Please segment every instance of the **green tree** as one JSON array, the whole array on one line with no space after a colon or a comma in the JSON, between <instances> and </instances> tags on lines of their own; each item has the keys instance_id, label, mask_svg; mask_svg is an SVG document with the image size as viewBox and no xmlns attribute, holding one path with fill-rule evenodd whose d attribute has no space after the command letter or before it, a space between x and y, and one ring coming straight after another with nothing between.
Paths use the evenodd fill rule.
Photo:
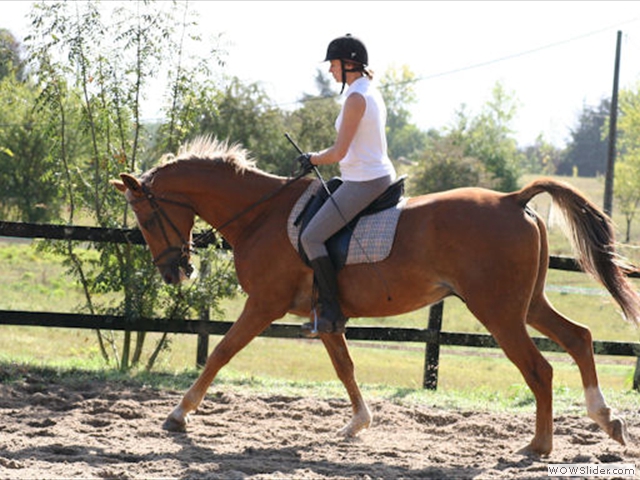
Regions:
<instances>
[{"instance_id":1,"label":"green tree","mask_svg":"<svg viewBox=\"0 0 640 480\"><path fill-rule=\"evenodd\" d=\"M49 133L50 112L42 110L38 112L34 109L37 92L30 84L16 81L12 73L0 80L0 116L4 120L0 132L0 210L4 219L31 222L45 222L58 219L62 200L59 174L56 160L51 153L53 146Z\"/></svg>"},{"instance_id":2,"label":"green tree","mask_svg":"<svg viewBox=\"0 0 640 480\"><path fill-rule=\"evenodd\" d=\"M629 243L631 239L631 226L640 205L640 151L633 154L627 155L625 160L615 164L615 176L614 193L617 209L625 216L625 242Z\"/></svg>"},{"instance_id":3,"label":"green tree","mask_svg":"<svg viewBox=\"0 0 640 480\"><path fill-rule=\"evenodd\" d=\"M576 127L571 130L571 138L567 145L564 156L557 169L557 175L572 175L577 171L578 176L593 177L605 174L606 170L608 143L608 132L605 128L610 109L610 100L604 98L597 107L584 105Z\"/></svg>"},{"instance_id":4,"label":"green tree","mask_svg":"<svg viewBox=\"0 0 640 480\"><path fill-rule=\"evenodd\" d=\"M634 87L622 90L619 97L619 113L617 123L617 147L624 162L624 155L631 155L634 159L636 154L640 149L640 83ZM608 130L608 121L605 121L603 126Z\"/></svg>"},{"instance_id":5,"label":"green tree","mask_svg":"<svg viewBox=\"0 0 640 480\"><path fill-rule=\"evenodd\" d=\"M385 73L381 80L381 92L387 108L387 137L389 154L393 160L405 159L411 160L414 155L423 150L427 141L426 134L415 125L411 123L410 107L418 100L414 88L416 77L407 65L401 67L390 67Z\"/></svg>"},{"instance_id":6,"label":"green tree","mask_svg":"<svg viewBox=\"0 0 640 480\"><path fill-rule=\"evenodd\" d=\"M171 85L167 101L163 109L168 122L159 126L158 153L176 152L178 147L196 132L202 132L202 121L212 112L216 113L218 103L221 97L220 89L212 79L212 64L220 67L224 67L224 57L226 53L220 46L222 35L216 36L214 45L209 56L202 58L188 54L191 44L199 42L200 38L185 28L176 46L168 53L171 64L170 73ZM188 11L186 7L184 15L186 21Z\"/></svg>"},{"instance_id":7,"label":"green tree","mask_svg":"<svg viewBox=\"0 0 640 480\"><path fill-rule=\"evenodd\" d=\"M626 220L626 241L630 242L631 230L631 225L640 204L640 84L634 88L626 89L620 92L620 110L617 125L618 130L617 143L619 153L615 163L614 186L614 195L617 207L624 215Z\"/></svg>"},{"instance_id":8,"label":"green tree","mask_svg":"<svg viewBox=\"0 0 640 480\"><path fill-rule=\"evenodd\" d=\"M541 134L536 139L535 143L526 147L522 152L522 162L520 166L524 172L533 174L554 175L559 165L563 158L564 150L558 148L546 141Z\"/></svg>"},{"instance_id":9,"label":"green tree","mask_svg":"<svg viewBox=\"0 0 640 480\"><path fill-rule=\"evenodd\" d=\"M174 18L187 18L175 9L188 8L188 4L141 3L127 4L115 9L106 23L97 2L69 3L42 3L35 4L32 16L33 31L28 38L28 45L41 92L38 107L52 112L55 116L50 133L53 144L51 154L57 161L68 205L68 223L72 224L79 213L103 227L128 227L133 220L129 208L108 182L122 171L137 171L145 156L150 154L143 149L148 144L142 122L142 101L148 82L162 71L170 71L165 52L176 51L177 39L191 23L176 24ZM170 287L163 285L145 248L127 244L96 244L92 246L100 252L99 262L84 264L77 253L79 246L72 241L52 246L65 253L70 272L78 278L84 290L87 310L91 313L121 314L128 318L164 316L171 318L182 318L195 309L216 307L220 297L197 295L199 285L210 286L206 277L188 287ZM121 344L114 332L97 332L103 356L124 370L140 364L146 339L146 332L124 333ZM147 364L149 369L160 351L167 347L168 338L164 336L155 346ZM219 279L226 287L212 293L227 294L233 290L225 272ZM73 149L69 140L73 135L87 146L83 149ZM102 300L101 294L115 292L121 295L115 302ZM225 257L220 257L221 262L229 262Z\"/></svg>"},{"instance_id":10,"label":"green tree","mask_svg":"<svg viewBox=\"0 0 640 480\"><path fill-rule=\"evenodd\" d=\"M24 63L21 57L21 53L22 47L20 43L10 31L4 28L0 28L0 80L8 76L12 75L21 82L25 79Z\"/></svg>"},{"instance_id":11,"label":"green tree","mask_svg":"<svg viewBox=\"0 0 640 480\"><path fill-rule=\"evenodd\" d=\"M481 162L477 159L466 155L463 146L456 144L454 137L435 135L430 138L428 146L417 159L416 166L412 168L408 188L409 194L415 195L438 192L460 187L473 186L493 187L493 186Z\"/></svg>"},{"instance_id":12,"label":"green tree","mask_svg":"<svg viewBox=\"0 0 640 480\"><path fill-rule=\"evenodd\" d=\"M284 174L290 171L291 160L291 149L284 136L285 130L285 121L283 112L272 105L270 98L256 82L245 86L238 78L232 78L223 89L210 89L199 110L199 133L212 134L218 138L241 144L251 152L254 157L258 159L260 168L273 173Z\"/></svg>"},{"instance_id":13,"label":"green tree","mask_svg":"<svg viewBox=\"0 0 640 480\"><path fill-rule=\"evenodd\" d=\"M479 115L470 118L466 111L466 106L462 106L457 113L456 123L449 129L449 133L456 144L463 147L465 156L476 158L484 164L484 169L492 178L492 182L497 190L510 191L516 189L518 184L520 157L510 124L517 113L517 102L513 94L506 91L500 82L493 87L492 97L483 107Z\"/></svg>"}]
</instances>

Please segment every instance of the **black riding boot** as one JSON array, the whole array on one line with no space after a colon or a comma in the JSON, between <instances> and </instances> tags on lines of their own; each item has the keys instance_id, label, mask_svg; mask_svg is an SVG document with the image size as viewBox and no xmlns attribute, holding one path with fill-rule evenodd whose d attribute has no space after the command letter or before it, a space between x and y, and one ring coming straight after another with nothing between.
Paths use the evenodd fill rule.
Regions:
<instances>
[{"instance_id":1,"label":"black riding boot","mask_svg":"<svg viewBox=\"0 0 640 480\"><path fill-rule=\"evenodd\" d=\"M338 301L338 293L337 276L334 265L329 257L326 256L311 260L311 266L314 272L314 276L319 292L317 304L312 312L312 317L313 321L302 325L302 334L309 337L315 337L319 333L344 333L346 323L348 319L343 314Z\"/></svg>"}]
</instances>

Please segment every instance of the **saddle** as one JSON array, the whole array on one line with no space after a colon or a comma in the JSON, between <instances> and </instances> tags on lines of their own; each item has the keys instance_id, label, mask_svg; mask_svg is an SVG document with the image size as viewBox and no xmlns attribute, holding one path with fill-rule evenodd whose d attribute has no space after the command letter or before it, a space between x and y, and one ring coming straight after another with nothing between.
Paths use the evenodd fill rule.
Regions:
<instances>
[{"instance_id":1,"label":"saddle","mask_svg":"<svg viewBox=\"0 0 640 480\"><path fill-rule=\"evenodd\" d=\"M339 270L349 263L357 263L357 261L349 261L350 244L354 241L359 244L354 248L362 250L363 247L360 234L364 232L357 227L366 220L371 224L377 224L377 230L387 230L387 237L390 228L392 242L399 213L399 207L404 195L405 176L400 177L382 194L370 204L343 228L327 240L326 245L330 257L333 261L335 268ZM307 199L301 198L303 205L301 210L295 216L292 223L295 234L296 247L302 259L309 265L309 260L300 242L300 236L312 218L329 198L327 190L331 193L335 192L342 184L342 179L335 177L326 182L327 191L320 185ZM392 209L397 210L385 216L386 221L378 222L375 215ZM374 252L370 255L367 251L359 253L370 259L381 260ZM388 255L391 244L382 246ZM368 228L365 235L369 235L372 228Z\"/></svg>"}]
</instances>

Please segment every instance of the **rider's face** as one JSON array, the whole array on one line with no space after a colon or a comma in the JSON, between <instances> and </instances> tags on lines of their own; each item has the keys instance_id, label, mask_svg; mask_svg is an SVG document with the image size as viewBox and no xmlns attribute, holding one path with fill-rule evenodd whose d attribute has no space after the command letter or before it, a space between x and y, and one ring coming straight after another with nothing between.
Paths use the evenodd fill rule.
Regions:
<instances>
[{"instance_id":1,"label":"rider's face","mask_svg":"<svg viewBox=\"0 0 640 480\"><path fill-rule=\"evenodd\" d=\"M337 59L335 60L330 60L330 66L329 71L333 76L336 82L342 83L342 72L341 61Z\"/></svg>"}]
</instances>

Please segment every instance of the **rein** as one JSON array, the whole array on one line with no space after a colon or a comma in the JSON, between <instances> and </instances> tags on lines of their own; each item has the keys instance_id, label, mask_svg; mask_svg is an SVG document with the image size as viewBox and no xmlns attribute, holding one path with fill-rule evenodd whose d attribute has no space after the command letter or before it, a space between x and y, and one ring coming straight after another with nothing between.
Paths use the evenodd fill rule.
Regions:
<instances>
[{"instance_id":1,"label":"rein","mask_svg":"<svg viewBox=\"0 0 640 480\"><path fill-rule=\"evenodd\" d=\"M198 244L202 245L207 243L214 234L216 230L220 232L229 225L254 209L263 203L277 196L280 192L306 175L306 172L302 172L290 178L282 185L274 191L266 194L255 202L233 216L228 220L218 227L210 229L198 239ZM199 245L193 245L197 247Z\"/></svg>"},{"instance_id":2,"label":"rein","mask_svg":"<svg viewBox=\"0 0 640 480\"><path fill-rule=\"evenodd\" d=\"M192 205L182 202L160 197L156 197L146 184L141 185L144 197L131 201L130 204L133 205L143 200L147 200L151 206L154 214L154 218L160 218L159 225L167 247L157 257L153 258L153 263L157 266L163 265L159 261L172 252L179 251L180 255L178 262L178 266L182 268L188 278L193 272L194 268L189 262L189 254L196 253L195 249L206 244L214 235L214 230L221 231L229 225L251 211L258 206L276 196L283 190L307 174L302 172L288 180L276 190L268 193L246 208L242 210L218 227L212 228L199 238L197 244L186 240L174 223L159 203L165 203L182 207L188 209L197 214ZM183 244L179 247L171 246L165 227L165 221L178 236Z\"/></svg>"}]
</instances>

